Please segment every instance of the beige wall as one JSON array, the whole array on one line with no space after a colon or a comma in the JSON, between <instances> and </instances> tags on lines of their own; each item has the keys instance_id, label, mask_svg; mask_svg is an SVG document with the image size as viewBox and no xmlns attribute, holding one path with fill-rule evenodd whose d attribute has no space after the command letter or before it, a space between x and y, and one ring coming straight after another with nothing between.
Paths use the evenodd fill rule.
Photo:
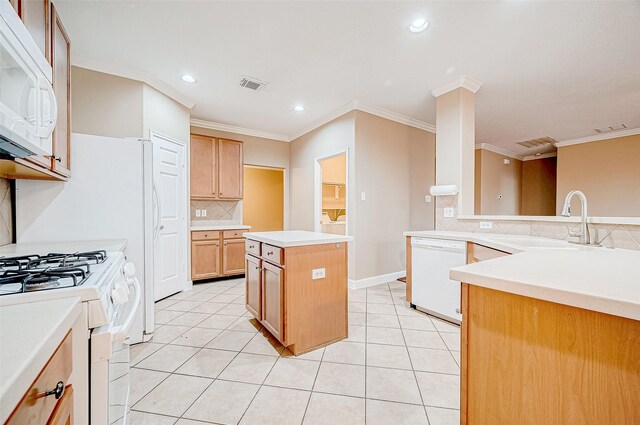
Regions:
<instances>
[{"instance_id":1,"label":"beige wall","mask_svg":"<svg viewBox=\"0 0 640 425\"><path fill-rule=\"evenodd\" d=\"M143 84L143 132L145 138L149 138L152 131L177 140L184 143L188 146L190 142L190 113L188 109L150 86Z\"/></svg>"},{"instance_id":2,"label":"beige wall","mask_svg":"<svg viewBox=\"0 0 640 425\"><path fill-rule=\"evenodd\" d=\"M630 136L563 147L558 148L558 162L557 211L560 212L566 194L571 190L577 189L583 191L587 197L590 216L616 217L621 216L640 216L640 135ZM580 209L579 201L575 199L571 209L575 213L579 213Z\"/></svg>"},{"instance_id":3,"label":"beige wall","mask_svg":"<svg viewBox=\"0 0 640 425\"><path fill-rule=\"evenodd\" d=\"M434 228L433 217L433 204L425 203L425 197L435 180L435 134L366 113L358 111L356 117L356 159L355 163L357 203L355 218L357 224L355 245L356 249L355 280L363 279L405 270L405 242L403 232L410 229L428 230ZM366 200L362 201L359 195L366 192Z\"/></svg>"},{"instance_id":4,"label":"beige wall","mask_svg":"<svg viewBox=\"0 0 640 425\"><path fill-rule=\"evenodd\" d=\"M475 149L480 152L480 159L477 158L478 152L476 152L476 167L480 166L480 170L475 173L476 180L480 176L480 180L475 182L475 193L480 186L480 196L479 211L477 208L475 213L485 215L520 215L522 180L522 161L484 149ZM505 159L510 161L509 165L504 163ZM479 204L474 201L475 206Z\"/></svg>"},{"instance_id":5,"label":"beige wall","mask_svg":"<svg viewBox=\"0 0 640 425\"><path fill-rule=\"evenodd\" d=\"M72 132L119 138L130 137L143 137L144 133L143 122L143 83L107 74L76 67L72 67L71 81L72 85Z\"/></svg>"},{"instance_id":6,"label":"beige wall","mask_svg":"<svg viewBox=\"0 0 640 425\"><path fill-rule=\"evenodd\" d=\"M557 162L556 157L545 158L523 161L522 166L522 178L521 205L520 214L528 216L552 216L556 215L556 178Z\"/></svg>"},{"instance_id":7,"label":"beige wall","mask_svg":"<svg viewBox=\"0 0 640 425\"><path fill-rule=\"evenodd\" d=\"M285 192L284 205L284 229L289 229L290 211L289 203L290 201L290 177L289 156L290 144L287 142L277 141L270 139L227 132L199 127L191 126L191 133L200 134L215 137L241 141L243 142L243 146L244 164L251 165L269 167L280 168L285 170L284 181Z\"/></svg>"},{"instance_id":8,"label":"beige wall","mask_svg":"<svg viewBox=\"0 0 640 425\"><path fill-rule=\"evenodd\" d=\"M349 199L348 212L348 231L349 235L355 236L357 231L354 220L355 210L355 117L356 111L351 111L316 129L290 142L290 229L314 231L314 208L315 160L332 155L344 150L348 150L348 176L349 182L348 195ZM355 279L355 243L350 243L349 248L349 279Z\"/></svg>"},{"instance_id":9,"label":"beige wall","mask_svg":"<svg viewBox=\"0 0 640 425\"><path fill-rule=\"evenodd\" d=\"M274 231L283 230L284 226L284 170L269 168L249 166L244 166L244 190L243 213L243 224L250 225L253 232L266 231Z\"/></svg>"}]
</instances>

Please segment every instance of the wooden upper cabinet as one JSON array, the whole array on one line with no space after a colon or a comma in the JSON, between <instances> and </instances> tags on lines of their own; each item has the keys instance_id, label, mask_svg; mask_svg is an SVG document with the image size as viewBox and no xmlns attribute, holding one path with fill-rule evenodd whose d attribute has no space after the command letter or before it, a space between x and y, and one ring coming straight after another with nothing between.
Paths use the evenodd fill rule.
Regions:
<instances>
[{"instance_id":1,"label":"wooden upper cabinet","mask_svg":"<svg viewBox=\"0 0 640 425\"><path fill-rule=\"evenodd\" d=\"M51 34L52 46L51 55L53 67L53 87L56 97L58 113L56 127L53 133L53 157L52 162L54 171L65 176L70 176L71 117L71 63L70 59L71 43L54 6L52 4L52 23Z\"/></svg>"},{"instance_id":2,"label":"wooden upper cabinet","mask_svg":"<svg viewBox=\"0 0 640 425\"><path fill-rule=\"evenodd\" d=\"M242 199L243 195L243 155L242 142L223 139L219 139L218 148L219 168L218 166L219 186L219 199Z\"/></svg>"},{"instance_id":3,"label":"wooden upper cabinet","mask_svg":"<svg viewBox=\"0 0 640 425\"><path fill-rule=\"evenodd\" d=\"M216 173L217 151L217 143L216 139L210 137L192 134L190 148L190 194L192 198L209 199L217 199L217 179Z\"/></svg>"},{"instance_id":4,"label":"wooden upper cabinet","mask_svg":"<svg viewBox=\"0 0 640 425\"><path fill-rule=\"evenodd\" d=\"M26 28L45 57L51 64L51 54L50 56L51 36L50 32L51 26L51 7L52 5L50 0L12 0L11 3L17 11Z\"/></svg>"}]
</instances>

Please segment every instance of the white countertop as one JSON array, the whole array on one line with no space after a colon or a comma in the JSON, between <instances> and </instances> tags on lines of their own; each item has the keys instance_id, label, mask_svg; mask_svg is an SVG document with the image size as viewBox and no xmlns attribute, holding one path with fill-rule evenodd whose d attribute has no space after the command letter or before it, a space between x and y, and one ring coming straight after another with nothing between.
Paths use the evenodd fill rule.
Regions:
<instances>
[{"instance_id":1,"label":"white countertop","mask_svg":"<svg viewBox=\"0 0 640 425\"><path fill-rule=\"evenodd\" d=\"M515 254L450 269L450 276L453 280L529 297L633 319L640 320L640 251L576 245L566 241L528 236L436 231L406 232L405 236L427 237L441 239L468 241Z\"/></svg>"},{"instance_id":2,"label":"white countertop","mask_svg":"<svg viewBox=\"0 0 640 425\"><path fill-rule=\"evenodd\" d=\"M253 240L284 248L288 247L337 243L348 242L353 241L353 237L331 234L296 230L294 231L257 232L244 233L246 238Z\"/></svg>"},{"instance_id":3,"label":"white countertop","mask_svg":"<svg viewBox=\"0 0 640 425\"><path fill-rule=\"evenodd\" d=\"M22 243L6 245L0 247L0 256L14 256L29 255L33 254L42 255L55 252L60 253L68 253L88 251L103 250L109 252L120 251L124 251L128 242L124 239L110 239L108 240L69 241L53 242L29 243Z\"/></svg>"},{"instance_id":4,"label":"white countertop","mask_svg":"<svg viewBox=\"0 0 640 425\"><path fill-rule=\"evenodd\" d=\"M64 298L60 299L0 307L0 423L4 423L12 412L71 328L81 311L80 298Z\"/></svg>"},{"instance_id":5,"label":"white countertop","mask_svg":"<svg viewBox=\"0 0 640 425\"><path fill-rule=\"evenodd\" d=\"M192 231L204 231L227 230L249 230L252 226L244 225L229 225L211 224L203 223L193 222L189 229Z\"/></svg>"}]
</instances>

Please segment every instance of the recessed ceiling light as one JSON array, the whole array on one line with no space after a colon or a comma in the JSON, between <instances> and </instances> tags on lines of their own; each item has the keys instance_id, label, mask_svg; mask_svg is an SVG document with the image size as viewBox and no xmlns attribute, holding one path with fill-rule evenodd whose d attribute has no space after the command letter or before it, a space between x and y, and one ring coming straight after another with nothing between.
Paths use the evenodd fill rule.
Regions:
<instances>
[{"instance_id":1,"label":"recessed ceiling light","mask_svg":"<svg viewBox=\"0 0 640 425\"><path fill-rule=\"evenodd\" d=\"M428 27L429 23L425 18L420 18L413 21L410 26L409 29L412 33L418 33L423 31Z\"/></svg>"},{"instance_id":2,"label":"recessed ceiling light","mask_svg":"<svg viewBox=\"0 0 640 425\"><path fill-rule=\"evenodd\" d=\"M294 105L294 110L298 112L301 112L305 110L305 107L302 105L296 105L295 107Z\"/></svg>"},{"instance_id":3,"label":"recessed ceiling light","mask_svg":"<svg viewBox=\"0 0 640 425\"><path fill-rule=\"evenodd\" d=\"M189 74L185 74L181 76L181 78L182 80L187 83L194 83L198 80L195 77Z\"/></svg>"}]
</instances>

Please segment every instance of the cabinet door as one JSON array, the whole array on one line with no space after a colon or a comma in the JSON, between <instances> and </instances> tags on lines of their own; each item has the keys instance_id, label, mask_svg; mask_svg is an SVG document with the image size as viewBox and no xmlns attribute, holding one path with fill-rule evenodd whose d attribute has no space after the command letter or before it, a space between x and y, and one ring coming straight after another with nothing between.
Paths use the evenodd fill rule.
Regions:
<instances>
[{"instance_id":1,"label":"cabinet door","mask_svg":"<svg viewBox=\"0 0 640 425\"><path fill-rule=\"evenodd\" d=\"M74 421L73 417L74 403L73 387L69 385L65 388L65 392L58 402L51 416L47 422L47 425L73 425Z\"/></svg>"},{"instance_id":2,"label":"cabinet door","mask_svg":"<svg viewBox=\"0 0 640 425\"><path fill-rule=\"evenodd\" d=\"M52 26L51 30L52 50L51 58L53 67L53 87L56 97L58 115L55 129L52 136L53 140L53 167L54 171L65 176L70 176L71 117L71 86L70 77L71 73L70 52L70 40L63 26L55 7L52 4Z\"/></svg>"},{"instance_id":3,"label":"cabinet door","mask_svg":"<svg viewBox=\"0 0 640 425\"><path fill-rule=\"evenodd\" d=\"M210 278L220 276L220 252L219 241L204 240L202 241L192 241L192 280Z\"/></svg>"},{"instance_id":4,"label":"cabinet door","mask_svg":"<svg viewBox=\"0 0 640 425\"><path fill-rule=\"evenodd\" d=\"M192 134L191 136L190 155L190 182L191 188L190 190L192 198L209 199L217 199L217 187L216 160L217 144L216 139L210 137Z\"/></svg>"},{"instance_id":5,"label":"cabinet door","mask_svg":"<svg viewBox=\"0 0 640 425\"><path fill-rule=\"evenodd\" d=\"M246 263L246 276L245 280L246 284L246 309L253 314L256 319L262 320L262 302L261 295L262 297L261 272L261 260L251 255L246 255L245 259Z\"/></svg>"},{"instance_id":6,"label":"cabinet door","mask_svg":"<svg viewBox=\"0 0 640 425\"><path fill-rule=\"evenodd\" d=\"M219 155L218 173L219 179L219 199L242 199L243 195L243 159L242 142L222 139L219 139L218 145Z\"/></svg>"},{"instance_id":7,"label":"cabinet door","mask_svg":"<svg viewBox=\"0 0 640 425\"><path fill-rule=\"evenodd\" d=\"M51 2L50 0L12 0L11 3L17 11L22 21L38 47L49 62L51 62L50 49Z\"/></svg>"},{"instance_id":8,"label":"cabinet door","mask_svg":"<svg viewBox=\"0 0 640 425\"><path fill-rule=\"evenodd\" d=\"M284 273L282 269L263 261L262 278L262 323L277 340L284 342L284 325L283 304L284 282Z\"/></svg>"},{"instance_id":9,"label":"cabinet door","mask_svg":"<svg viewBox=\"0 0 640 425\"><path fill-rule=\"evenodd\" d=\"M235 274L241 274L245 273L245 243L244 239L230 239L223 241L223 269L222 274L226 275Z\"/></svg>"}]
</instances>

